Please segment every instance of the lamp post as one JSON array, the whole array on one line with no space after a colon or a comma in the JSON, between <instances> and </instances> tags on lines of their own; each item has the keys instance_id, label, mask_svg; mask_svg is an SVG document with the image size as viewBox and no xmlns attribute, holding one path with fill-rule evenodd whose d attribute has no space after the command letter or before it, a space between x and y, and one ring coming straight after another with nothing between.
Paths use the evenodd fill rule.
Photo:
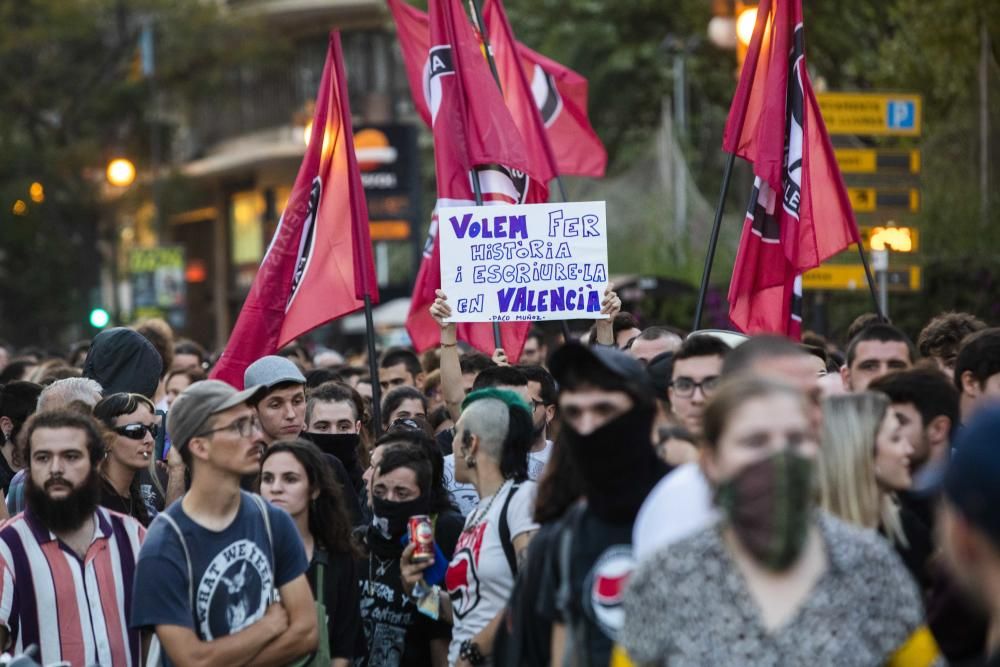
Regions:
<instances>
[{"instance_id":1,"label":"lamp post","mask_svg":"<svg viewBox=\"0 0 1000 667\"><path fill-rule=\"evenodd\" d=\"M119 306L118 291L118 279L119 247L117 217L114 211L115 203L111 202L112 211L109 223L110 229L107 233L107 253L108 261L101 271L102 297L102 303L111 303L114 319L119 318L121 314ZM114 188L123 189L127 188L133 184L136 178L136 168L133 162L126 157L118 156L109 161L105 171L107 182Z\"/></svg>"}]
</instances>

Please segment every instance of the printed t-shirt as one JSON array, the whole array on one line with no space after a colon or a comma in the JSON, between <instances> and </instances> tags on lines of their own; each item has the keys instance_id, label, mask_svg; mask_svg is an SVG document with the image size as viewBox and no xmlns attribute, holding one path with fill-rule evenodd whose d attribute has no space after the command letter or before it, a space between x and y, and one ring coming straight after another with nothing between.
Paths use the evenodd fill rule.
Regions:
<instances>
[{"instance_id":1,"label":"printed t-shirt","mask_svg":"<svg viewBox=\"0 0 1000 667\"><path fill-rule=\"evenodd\" d=\"M442 621L435 621L418 611L412 597L404 592L401 581L400 562L403 545L385 539L372 527L365 532L368 557L359 561L360 610L366 650L355 659L355 667L424 667L431 664L430 643L433 639L449 640L452 628ZM449 558L463 524L455 513L443 513L434 522L435 542Z\"/></svg>"},{"instance_id":2,"label":"printed t-shirt","mask_svg":"<svg viewBox=\"0 0 1000 667\"><path fill-rule=\"evenodd\" d=\"M157 625L175 625L193 629L201 640L210 641L239 632L262 618L271 600L272 589L282 587L306 572L308 565L302 540L290 516L282 509L263 503L268 514L273 539L269 541L260 507L249 493L241 492L240 508L229 526L220 531L212 531L197 524L184 512L181 500L174 503L164 512L176 521L183 535L192 564L193 582L189 580L184 550L175 530L160 516L151 525L138 560L131 626L135 628L151 628ZM164 665L173 665L168 656L164 655ZM192 590L195 603L192 609Z\"/></svg>"},{"instance_id":3,"label":"printed t-shirt","mask_svg":"<svg viewBox=\"0 0 1000 667\"><path fill-rule=\"evenodd\" d=\"M528 478L533 481L538 481L551 455L553 444L552 440L546 440L545 447L537 452L530 452L528 456Z\"/></svg>"},{"instance_id":4,"label":"printed t-shirt","mask_svg":"<svg viewBox=\"0 0 1000 667\"><path fill-rule=\"evenodd\" d=\"M572 622L583 631L583 648L596 666L609 664L613 645L622 626L624 615L622 605L625 589L635 565L632 550L632 522L612 523L597 516L584 506L576 506L561 519L548 551L548 566L539 588L537 606L543 618L568 625ZM562 543L564 531L570 531L569 573L563 572ZM558 600L559 587L568 575L570 590L569 600Z\"/></svg>"},{"instance_id":5,"label":"printed t-shirt","mask_svg":"<svg viewBox=\"0 0 1000 667\"><path fill-rule=\"evenodd\" d=\"M457 662L460 644L482 630L505 606L513 587L513 575L500 539L499 522L503 507L513 487L512 482L506 482L496 495L482 499L479 507L467 517L465 529L459 539L444 580L452 602L454 623L449 651L449 665ZM537 530L539 526L533 519L534 504L537 489L534 482L524 481L510 499L506 517L512 542L521 534ZM490 508L480 520L479 514L488 504ZM482 647L485 653L489 647Z\"/></svg>"}]
</instances>

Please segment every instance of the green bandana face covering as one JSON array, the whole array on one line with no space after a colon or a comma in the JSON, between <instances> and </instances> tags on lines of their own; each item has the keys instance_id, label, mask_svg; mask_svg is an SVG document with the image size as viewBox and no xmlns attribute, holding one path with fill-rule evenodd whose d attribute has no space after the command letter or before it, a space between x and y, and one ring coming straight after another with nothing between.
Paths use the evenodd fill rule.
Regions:
<instances>
[{"instance_id":1,"label":"green bandana face covering","mask_svg":"<svg viewBox=\"0 0 1000 667\"><path fill-rule=\"evenodd\" d=\"M746 467L730 479L720 484L716 492L716 503L725 516L740 542L760 564L774 571L783 571L794 563L804 547L813 510L813 461L787 449Z\"/></svg>"}]
</instances>

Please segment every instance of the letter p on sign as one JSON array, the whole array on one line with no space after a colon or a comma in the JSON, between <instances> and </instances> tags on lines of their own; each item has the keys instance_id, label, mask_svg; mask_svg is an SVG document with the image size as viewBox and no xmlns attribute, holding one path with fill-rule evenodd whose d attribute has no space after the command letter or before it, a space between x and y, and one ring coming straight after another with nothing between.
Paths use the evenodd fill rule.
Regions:
<instances>
[{"instance_id":1,"label":"letter p on sign","mask_svg":"<svg viewBox=\"0 0 1000 667\"><path fill-rule=\"evenodd\" d=\"M890 129L911 129L915 128L916 111L914 102L910 100L889 100L887 107L887 123Z\"/></svg>"}]
</instances>

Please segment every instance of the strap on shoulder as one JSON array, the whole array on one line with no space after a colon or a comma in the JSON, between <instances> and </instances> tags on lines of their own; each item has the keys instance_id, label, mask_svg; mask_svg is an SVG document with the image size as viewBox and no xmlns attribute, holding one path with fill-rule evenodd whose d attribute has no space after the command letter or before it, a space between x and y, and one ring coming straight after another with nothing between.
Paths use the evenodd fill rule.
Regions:
<instances>
[{"instance_id":1,"label":"strap on shoulder","mask_svg":"<svg viewBox=\"0 0 1000 667\"><path fill-rule=\"evenodd\" d=\"M188 596L191 607L192 615L195 611L195 601L193 583L193 566L189 550L181 528L176 521L168 512L164 511L157 515L153 522L161 520L171 527L178 539L182 548L185 558L188 577Z\"/></svg>"},{"instance_id":2,"label":"strap on shoulder","mask_svg":"<svg viewBox=\"0 0 1000 667\"><path fill-rule=\"evenodd\" d=\"M572 552L574 533L578 531L586 506L585 502L579 501L567 512L559 538L558 552L559 566L559 582L556 594L557 608L562 609L566 630L566 643L564 649L563 667L571 666L582 667L589 665L589 658L586 651L585 628L578 613L572 610L573 597L572 584Z\"/></svg>"},{"instance_id":3,"label":"strap on shoulder","mask_svg":"<svg viewBox=\"0 0 1000 667\"><path fill-rule=\"evenodd\" d=\"M508 510L510 502L520 487L520 483L515 483L511 488L505 500L501 510L499 521L499 535L505 556L513 576L516 577L518 572L516 554L512 541L510 528L508 520Z\"/></svg>"}]
</instances>

